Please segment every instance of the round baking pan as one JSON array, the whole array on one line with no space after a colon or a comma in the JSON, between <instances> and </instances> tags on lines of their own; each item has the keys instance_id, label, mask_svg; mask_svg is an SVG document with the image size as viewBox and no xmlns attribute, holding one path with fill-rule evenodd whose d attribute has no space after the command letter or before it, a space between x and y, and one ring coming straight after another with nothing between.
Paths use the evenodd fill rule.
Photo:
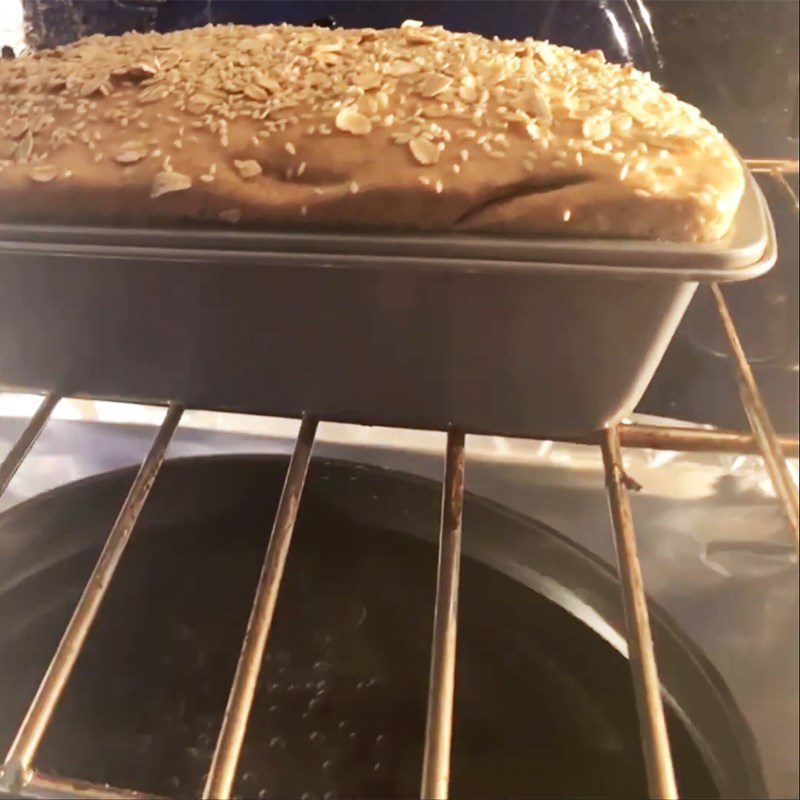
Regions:
<instances>
[{"instance_id":1,"label":"round baking pan","mask_svg":"<svg viewBox=\"0 0 800 800\"><path fill-rule=\"evenodd\" d=\"M440 488L436 483L354 464L314 461L309 475L235 788L240 797L416 797L421 766L433 606ZM209 764L287 462L281 457L223 456L169 461L161 472L35 761L46 772L168 795L197 795ZM479 499L466 498L452 776L453 797L644 797L646 785L630 676L621 637L618 584L606 567L554 531ZM0 744L9 745L135 474L126 468L59 488L0 515ZM765 792L749 732L715 670L657 608L652 618L668 706L669 726L682 797L759 797Z\"/></svg>"}]
</instances>

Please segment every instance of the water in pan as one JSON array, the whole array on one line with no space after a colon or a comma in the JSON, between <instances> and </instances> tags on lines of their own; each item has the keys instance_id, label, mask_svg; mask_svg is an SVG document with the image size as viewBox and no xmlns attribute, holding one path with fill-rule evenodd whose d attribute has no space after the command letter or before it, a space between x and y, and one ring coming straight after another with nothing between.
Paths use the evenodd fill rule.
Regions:
<instances>
[{"instance_id":1,"label":"water in pan","mask_svg":"<svg viewBox=\"0 0 800 800\"><path fill-rule=\"evenodd\" d=\"M171 795L197 795L209 763L285 467L283 459L212 459L168 463L152 494L36 762L48 771ZM235 788L241 797L408 797L417 794L421 762L436 557L433 547L401 532L402 520L379 527L356 524L326 500L359 476L350 467L314 463L304 499ZM597 636L549 601L468 558L463 566L453 768L454 797L643 797L646 791L628 665ZM70 487L20 507L0 520L0 531L23 530L29 578L16 581L0 570L0 619L5 623L0 643L0 745L5 746L31 695L133 475L128 471ZM672 736L683 796L716 796L708 773L684 730L672 719ZM436 490L428 493L431 529L438 525Z\"/></svg>"}]
</instances>

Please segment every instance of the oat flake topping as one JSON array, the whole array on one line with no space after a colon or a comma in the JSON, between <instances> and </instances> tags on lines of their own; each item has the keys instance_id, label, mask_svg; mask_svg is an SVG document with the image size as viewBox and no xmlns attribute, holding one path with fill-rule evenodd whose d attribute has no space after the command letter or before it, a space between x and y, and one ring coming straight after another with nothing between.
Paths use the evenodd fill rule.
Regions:
<instances>
[{"instance_id":1,"label":"oat flake topping","mask_svg":"<svg viewBox=\"0 0 800 800\"><path fill-rule=\"evenodd\" d=\"M613 182L626 197L677 199L693 204L697 211L684 219L677 238L706 238L722 233L731 216L730 191L714 180L715 171L724 171L731 185L739 163L722 136L696 109L659 88L647 74L606 61L599 50L586 53L536 40L506 41L447 31L411 20L398 29L333 30L290 26L214 26L166 34L128 33L118 37L93 36L67 46L0 63L0 173L22 169L30 181L52 185L80 179L81 169L96 163L129 179L141 173L150 203L164 203L164 194L204 192L211 199L234 179L253 188L281 180L310 218L332 198L370 191L362 175L347 175L337 193L323 181L314 186L316 143L337 140L356 148L390 149L406 168L413 191L446 197L460 186L479 193L488 181L548 180ZM580 208L558 207L552 216L559 224L584 225L584 232L602 232L601 223ZM219 196L213 215L232 222L247 218L248 202ZM200 147L210 152L202 168L195 164ZM67 169L58 154L71 153Z\"/></svg>"}]
</instances>

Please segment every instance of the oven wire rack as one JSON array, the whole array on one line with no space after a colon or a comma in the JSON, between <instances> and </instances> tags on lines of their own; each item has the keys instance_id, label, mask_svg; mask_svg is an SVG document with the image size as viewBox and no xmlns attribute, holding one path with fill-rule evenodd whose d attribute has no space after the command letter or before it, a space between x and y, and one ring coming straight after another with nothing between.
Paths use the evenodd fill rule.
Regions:
<instances>
[{"instance_id":1,"label":"oven wire rack","mask_svg":"<svg viewBox=\"0 0 800 800\"><path fill-rule=\"evenodd\" d=\"M668 800L678 797L629 496L639 486L623 469L622 448L749 453L761 454L797 553L798 541L798 491L785 459L799 456L798 439L778 436L771 423L720 286L709 285L733 359L742 402L751 433L621 423L572 442L601 448L625 617L625 627L650 797ZM0 791L27 797L133 800L154 794L41 773L33 764L37 751L155 480L185 408L174 403L168 407L162 423L137 474L61 640L0 769ZM302 418L281 494L202 798L230 798L279 592L319 420L308 414ZM426 728L420 789L421 800L444 800L448 797L456 657L459 575L465 472L465 430L448 430L444 470ZM61 397L48 393L0 466L1 496L42 431ZM746 163L752 172L768 174L785 193L797 213L799 199L784 175L798 173L798 161L753 158Z\"/></svg>"}]
</instances>

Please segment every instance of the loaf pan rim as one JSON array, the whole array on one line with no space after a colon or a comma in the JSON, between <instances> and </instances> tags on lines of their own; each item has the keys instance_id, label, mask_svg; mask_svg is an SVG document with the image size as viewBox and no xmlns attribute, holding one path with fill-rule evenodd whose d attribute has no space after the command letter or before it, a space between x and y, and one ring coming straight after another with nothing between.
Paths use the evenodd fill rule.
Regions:
<instances>
[{"instance_id":1,"label":"loaf pan rim","mask_svg":"<svg viewBox=\"0 0 800 800\"><path fill-rule=\"evenodd\" d=\"M456 234L377 234L204 230L74 225L0 224L0 261L5 254L28 253L115 259L123 257L196 262L222 261L336 268L416 269L468 273L556 273L627 278L668 279L673 281L722 282L752 279L770 270L777 258L777 244L773 221L763 193L748 172L745 196L736 215L735 232L720 243L689 244L629 239L523 239Z\"/></svg>"}]
</instances>

